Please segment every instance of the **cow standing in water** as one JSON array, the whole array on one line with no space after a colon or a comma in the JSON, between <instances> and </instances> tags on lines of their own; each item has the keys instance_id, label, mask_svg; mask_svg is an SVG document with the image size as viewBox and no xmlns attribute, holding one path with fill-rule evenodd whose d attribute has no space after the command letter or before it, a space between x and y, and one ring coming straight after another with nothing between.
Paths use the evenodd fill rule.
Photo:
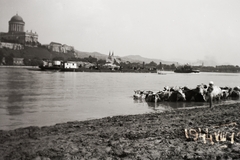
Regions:
<instances>
[{"instance_id":1,"label":"cow standing in water","mask_svg":"<svg viewBox=\"0 0 240 160\"><path fill-rule=\"evenodd\" d=\"M209 83L209 85L207 91L209 99L210 108L212 107L214 99L215 100L219 101L222 97L223 95L221 88L217 86L214 86L214 84L211 80Z\"/></svg>"},{"instance_id":2,"label":"cow standing in water","mask_svg":"<svg viewBox=\"0 0 240 160\"><path fill-rule=\"evenodd\" d=\"M212 107L213 99L213 94L212 96L213 88L214 83L211 81L210 80L209 85L207 91L209 96L209 100L210 108Z\"/></svg>"}]
</instances>

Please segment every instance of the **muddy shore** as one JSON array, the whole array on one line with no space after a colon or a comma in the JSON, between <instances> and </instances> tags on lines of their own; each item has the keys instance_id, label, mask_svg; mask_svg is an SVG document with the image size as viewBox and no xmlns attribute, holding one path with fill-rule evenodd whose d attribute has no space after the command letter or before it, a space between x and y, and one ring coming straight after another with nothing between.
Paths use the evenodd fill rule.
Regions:
<instances>
[{"instance_id":1,"label":"muddy shore","mask_svg":"<svg viewBox=\"0 0 240 160\"><path fill-rule=\"evenodd\" d=\"M217 106L213 108L203 108L174 110L161 113L156 113L137 115L108 117L106 118L79 122L79 121L57 124L53 126L39 127L30 127L7 131L0 130L0 159L13 160L26 159L40 160L95 159L175 159L240 159L240 103L236 104Z\"/></svg>"}]
</instances>

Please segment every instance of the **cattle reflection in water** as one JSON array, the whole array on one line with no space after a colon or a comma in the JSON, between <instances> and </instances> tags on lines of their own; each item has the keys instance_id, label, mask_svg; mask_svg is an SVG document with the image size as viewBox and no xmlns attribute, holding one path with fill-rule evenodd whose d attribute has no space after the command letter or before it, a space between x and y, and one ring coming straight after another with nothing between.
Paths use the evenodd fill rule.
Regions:
<instances>
[{"instance_id":1,"label":"cattle reflection in water","mask_svg":"<svg viewBox=\"0 0 240 160\"><path fill-rule=\"evenodd\" d=\"M209 106L204 102L176 102L178 103L172 102L164 102L160 103L146 102L142 102L147 104L149 108L153 109L155 111L167 110L169 111L175 109L179 109L183 108L187 109L188 108L192 108L194 105L194 108L205 107Z\"/></svg>"},{"instance_id":2,"label":"cattle reflection in water","mask_svg":"<svg viewBox=\"0 0 240 160\"><path fill-rule=\"evenodd\" d=\"M155 92L151 91L149 91L135 90L134 93L133 98L135 102L145 102L149 105L148 106L156 108L160 106L163 107L170 109L168 108L180 108L196 106L206 106L207 104L203 102L207 102L211 99L216 102L223 100L239 99L240 95L240 87L233 87L235 88L228 87L221 87L215 86L214 85L212 93L208 92L208 86L203 84L200 85L197 85L195 88L191 89L185 86L186 87L170 87L166 86L163 90ZM179 102L177 103L172 103L174 102Z\"/></svg>"}]
</instances>

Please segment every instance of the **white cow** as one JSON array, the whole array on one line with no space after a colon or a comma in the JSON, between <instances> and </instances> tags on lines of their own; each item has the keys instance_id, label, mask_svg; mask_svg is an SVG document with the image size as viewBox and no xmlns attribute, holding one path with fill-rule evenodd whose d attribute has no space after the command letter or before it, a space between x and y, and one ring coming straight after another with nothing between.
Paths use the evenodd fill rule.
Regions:
<instances>
[{"instance_id":1,"label":"white cow","mask_svg":"<svg viewBox=\"0 0 240 160\"><path fill-rule=\"evenodd\" d=\"M207 90L207 94L206 98L207 96L209 103L210 101L210 107L212 107L212 102L216 100L218 100L216 101L220 100L223 95L223 93L220 87L218 86L213 86L213 83L212 85L210 84Z\"/></svg>"}]
</instances>

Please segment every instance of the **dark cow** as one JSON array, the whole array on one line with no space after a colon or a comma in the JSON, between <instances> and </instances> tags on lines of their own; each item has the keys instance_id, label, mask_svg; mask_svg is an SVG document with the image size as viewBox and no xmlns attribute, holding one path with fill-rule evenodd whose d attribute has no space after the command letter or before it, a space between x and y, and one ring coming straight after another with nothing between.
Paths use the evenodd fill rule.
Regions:
<instances>
[{"instance_id":1,"label":"dark cow","mask_svg":"<svg viewBox=\"0 0 240 160\"><path fill-rule=\"evenodd\" d=\"M207 91L206 89L206 85L198 85L196 88L192 89L190 89L186 87L183 88L183 92L185 95L186 101L204 102L206 101L206 95Z\"/></svg>"},{"instance_id":2,"label":"dark cow","mask_svg":"<svg viewBox=\"0 0 240 160\"><path fill-rule=\"evenodd\" d=\"M233 99L239 99L240 97L240 87L234 87L233 89L231 88L229 93L229 97L231 97Z\"/></svg>"},{"instance_id":3,"label":"dark cow","mask_svg":"<svg viewBox=\"0 0 240 160\"><path fill-rule=\"evenodd\" d=\"M184 94L182 89L175 89L177 90L172 91L169 97L169 101L172 102L185 101L186 100L185 95L186 94Z\"/></svg>"},{"instance_id":4,"label":"dark cow","mask_svg":"<svg viewBox=\"0 0 240 160\"><path fill-rule=\"evenodd\" d=\"M155 93L151 92L147 94L146 93L145 101L148 102L159 102L160 101L159 96Z\"/></svg>"}]
</instances>

